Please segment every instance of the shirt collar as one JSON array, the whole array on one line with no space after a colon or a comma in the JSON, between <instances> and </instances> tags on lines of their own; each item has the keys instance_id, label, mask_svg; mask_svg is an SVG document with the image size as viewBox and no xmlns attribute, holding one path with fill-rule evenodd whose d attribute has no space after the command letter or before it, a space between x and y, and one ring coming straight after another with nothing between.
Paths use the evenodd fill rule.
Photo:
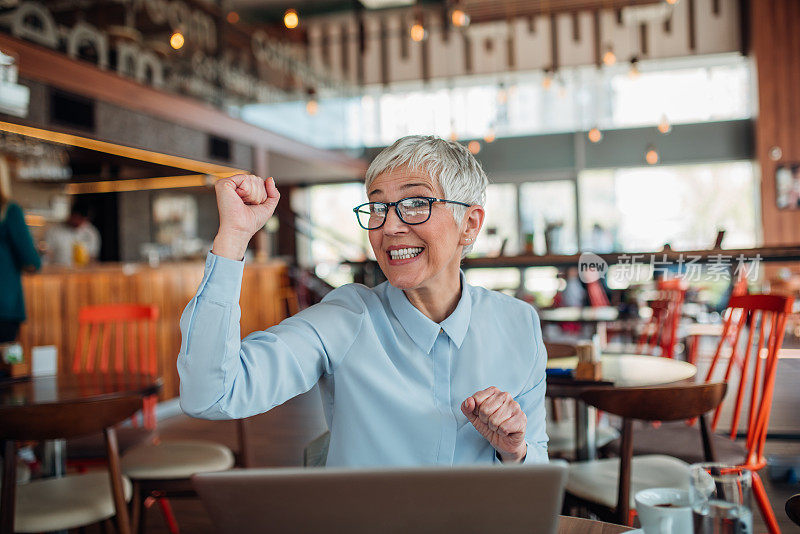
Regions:
<instances>
[{"instance_id":1,"label":"shirt collar","mask_svg":"<svg viewBox=\"0 0 800 534\"><path fill-rule=\"evenodd\" d=\"M387 283L387 294L390 307L407 333L418 346L426 353L430 353L440 330L443 330L459 349L462 345L469 325L471 314L471 297L463 271L460 272L461 296L455 311L438 325L410 303L403 291Z\"/></svg>"}]
</instances>

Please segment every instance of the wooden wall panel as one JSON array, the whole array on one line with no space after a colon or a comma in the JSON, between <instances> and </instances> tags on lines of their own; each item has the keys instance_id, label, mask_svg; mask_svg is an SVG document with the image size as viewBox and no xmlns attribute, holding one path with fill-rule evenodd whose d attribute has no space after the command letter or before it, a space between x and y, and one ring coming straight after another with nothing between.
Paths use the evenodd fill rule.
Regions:
<instances>
[{"instance_id":1,"label":"wooden wall panel","mask_svg":"<svg viewBox=\"0 0 800 534\"><path fill-rule=\"evenodd\" d=\"M58 349L59 373L69 372L78 335L77 315L80 308L87 305L130 302L153 304L159 306L160 316L157 328L158 371L164 383L161 397L165 399L177 396L179 391L176 363L181 341L179 319L184 307L194 295L203 274L203 264L184 263L164 265L155 269L144 266L100 266L79 270L46 270L42 273L24 275L23 282L28 318L21 330L20 337L26 357L34 346L55 345ZM240 303L242 310L241 333L245 335L253 331L267 328L285 318L284 290L288 282L287 267L279 261L262 264L249 264L245 267Z\"/></svg>"},{"instance_id":2,"label":"wooden wall panel","mask_svg":"<svg viewBox=\"0 0 800 534\"><path fill-rule=\"evenodd\" d=\"M751 15L750 19L753 53L757 66L759 111L756 128L756 153L761 166L762 220L765 246L800 244L800 211L778 210L776 203L775 173L778 166L785 163L800 163L800 67L800 3L796 0L755 0L750 2ZM779 147L783 156L776 162L769 156L772 147Z\"/></svg>"}]
</instances>

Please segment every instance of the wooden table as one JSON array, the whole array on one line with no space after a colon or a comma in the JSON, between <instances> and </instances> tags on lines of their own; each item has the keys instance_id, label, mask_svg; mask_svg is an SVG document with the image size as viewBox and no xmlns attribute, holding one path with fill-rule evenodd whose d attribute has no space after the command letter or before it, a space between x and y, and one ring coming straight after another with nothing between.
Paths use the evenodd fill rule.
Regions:
<instances>
[{"instance_id":1,"label":"wooden table","mask_svg":"<svg viewBox=\"0 0 800 534\"><path fill-rule=\"evenodd\" d=\"M553 397L578 398L582 392L591 387L603 386L613 388L656 386L679 382L693 378L697 372L696 366L685 362L667 358L633 354L603 355L601 359L603 380L599 382L576 380L569 377L555 376L547 376L547 395ZM577 400L576 405L576 454L578 460L594 459L596 451L595 442L595 418L594 409ZM577 364L577 357L548 359L547 369L574 369Z\"/></svg>"},{"instance_id":2,"label":"wooden table","mask_svg":"<svg viewBox=\"0 0 800 534\"><path fill-rule=\"evenodd\" d=\"M629 527L598 521L580 518L565 516L560 516L557 534L617 534L634 530Z\"/></svg>"},{"instance_id":3,"label":"wooden table","mask_svg":"<svg viewBox=\"0 0 800 534\"><path fill-rule=\"evenodd\" d=\"M62 374L58 375L4 380L0 381L0 406L7 407L36 405L41 404L66 404L79 400L95 400L113 398L135 394L144 397L158 393L163 381L159 378L147 375L133 374L90 374ZM64 442L60 440L51 443L46 447L47 461L52 463L45 470L56 476L61 476L64 471Z\"/></svg>"},{"instance_id":4,"label":"wooden table","mask_svg":"<svg viewBox=\"0 0 800 534\"><path fill-rule=\"evenodd\" d=\"M592 326L594 333L597 333L603 346L606 344L606 323L617 321L619 317L619 312L616 307L606 306L600 307L564 307L541 310L538 312L541 323L577 323L588 324Z\"/></svg>"},{"instance_id":5,"label":"wooden table","mask_svg":"<svg viewBox=\"0 0 800 534\"><path fill-rule=\"evenodd\" d=\"M32 377L0 381L0 405L7 406L53 403L57 404L78 400L87 400L118 397L133 394L147 396L158 393L162 383L160 378L142 374L92 373L82 374L63 374L51 376Z\"/></svg>"}]
</instances>

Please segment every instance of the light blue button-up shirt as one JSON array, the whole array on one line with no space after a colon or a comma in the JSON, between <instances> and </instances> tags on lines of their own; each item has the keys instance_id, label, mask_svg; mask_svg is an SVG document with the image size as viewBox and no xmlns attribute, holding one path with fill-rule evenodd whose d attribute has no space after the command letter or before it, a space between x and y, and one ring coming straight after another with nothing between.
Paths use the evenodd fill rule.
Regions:
<instances>
[{"instance_id":1,"label":"light blue button-up shirt","mask_svg":"<svg viewBox=\"0 0 800 534\"><path fill-rule=\"evenodd\" d=\"M460 405L469 396L492 385L511 394L527 416L526 440L528 447L525 463L547 462L544 400L546 356L538 317L532 306L497 292L468 285L461 274L462 295L454 312L438 325L413 306L402 291L385 282L372 289L353 283L330 292L323 301L264 331L255 332L241 340L239 299L244 264L208 253L203 281L181 316L182 343L178 361L181 406L188 415L211 419L242 418L262 413L320 384L325 415L331 434L327 466L406 466L432 464L452 465L499 462L494 449L461 412Z\"/></svg>"}]
</instances>

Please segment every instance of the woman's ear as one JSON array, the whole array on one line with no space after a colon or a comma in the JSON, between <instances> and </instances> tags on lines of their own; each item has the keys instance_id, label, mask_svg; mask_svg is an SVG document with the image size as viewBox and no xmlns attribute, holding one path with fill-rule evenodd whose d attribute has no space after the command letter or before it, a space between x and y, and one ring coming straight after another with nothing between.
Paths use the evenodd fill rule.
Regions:
<instances>
[{"instance_id":1,"label":"woman's ear","mask_svg":"<svg viewBox=\"0 0 800 534\"><path fill-rule=\"evenodd\" d=\"M463 219L464 223L463 233L465 237L471 237L473 242L476 239L484 221L485 215L485 211L483 207L479 205L473 205L468 208Z\"/></svg>"}]
</instances>

